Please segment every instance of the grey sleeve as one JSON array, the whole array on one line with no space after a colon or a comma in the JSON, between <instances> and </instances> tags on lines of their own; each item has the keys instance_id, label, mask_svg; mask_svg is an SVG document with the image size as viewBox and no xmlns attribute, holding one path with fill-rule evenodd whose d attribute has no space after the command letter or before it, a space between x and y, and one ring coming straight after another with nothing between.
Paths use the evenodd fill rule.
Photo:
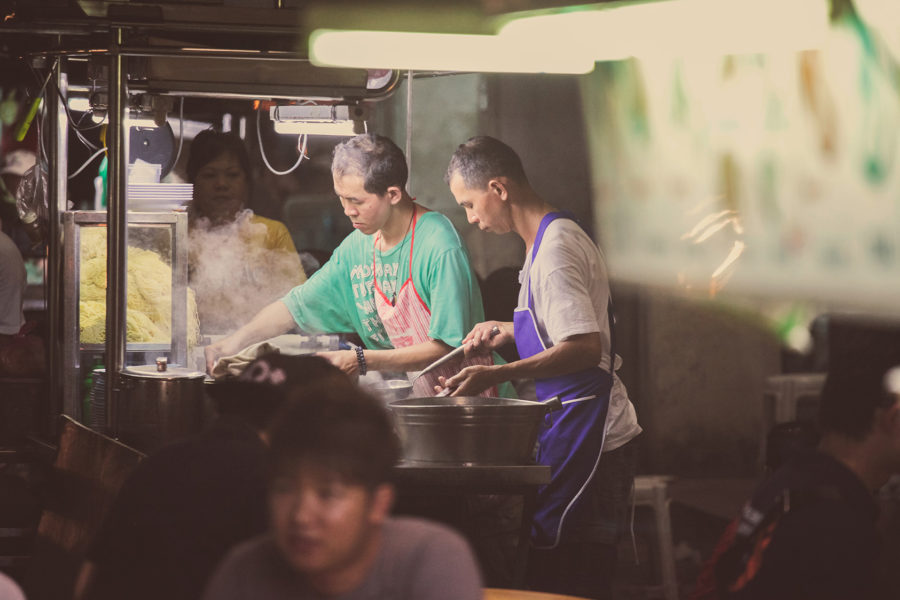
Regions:
<instances>
[{"instance_id":1,"label":"grey sleeve","mask_svg":"<svg viewBox=\"0 0 900 600\"><path fill-rule=\"evenodd\" d=\"M440 530L434 534L422 545L415 569L410 574L410 597L422 600L481 600L483 596L483 586L479 569L468 543L459 535L448 530Z\"/></svg>"},{"instance_id":2,"label":"grey sleeve","mask_svg":"<svg viewBox=\"0 0 900 600\"><path fill-rule=\"evenodd\" d=\"M223 560L216 569L208 582L201 600L239 600L243 597L241 593L240 577L241 567L232 555Z\"/></svg>"}]
</instances>

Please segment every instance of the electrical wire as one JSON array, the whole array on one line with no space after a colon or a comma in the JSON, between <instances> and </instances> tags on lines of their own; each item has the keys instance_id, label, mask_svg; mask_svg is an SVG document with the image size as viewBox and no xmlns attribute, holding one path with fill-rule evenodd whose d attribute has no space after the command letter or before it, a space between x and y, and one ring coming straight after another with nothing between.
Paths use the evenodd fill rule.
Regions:
<instances>
[{"instance_id":1,"label":"electrical wire","mask_svg":"<svg viewBox=\"0 0 900 600\"><path fill-rule=\"evenodd\" d=\"M172 164L172 168L174 169L181 155L184 137L183 134L183 126L184 120L183 115L184 101L184 97L180 97L179 120L179 142L178 147L175 158Z\"/></svg>"},{"instance_id":2,"label":"electrical wire","mask_svg":"<svg viewBox=\"0 0 900 600\"><path fill-rule=\"evenodd\" d=\"M55 69L58 62L58 58L55 58L49 70L47 75L44 79L38 94L36 97L42 97ZM37 72L31 64L29 67L39 82L41 81L41 79Z\"/></svg>"},{"instance_id":3,"label":"electrical wire","mask_svg":"<svg viewBox=\"0 0 900 600\"><path fill-rule=\"evenodd\" d=\"M36 121L36 134L38 138L38 163L41 169L48 163L46 151L43 138L43 120L46 115L46 111L42 111ZM47 75L43 80L43 82L36 98L40 98L42 103L44 93L58 61L58 58L53 62ZM29 68L39 83L41 78L33 66L29 64Z\"/></svg>"},{"instance_id":4,"label":"electrical wire","mask_svg":"<svg viewBox=\"0 0 900 600\"><path fill-rule=\"evenodd\" d=\"M85 138L82 132L88 130L96 128L94 125L81 129L77 126L68 106L68 99L61 91L55 80L53 84L59 97L60 98L70 126L71 126L80 142L94 152L100 148ZM40 95L42 99L46 91L46 86L52 78L53 73L56 68L59 60L55 59L45 80L41 88ZM35 76L40 80L39 76L33 67L30 67Z\"/></svg>"},{"instance_id":5,"label":"electrical wire","mask_svg":"<svg viewBox=\"0 0 900 600\"><path fill-rule=\"evenodd\" d=\"M630 537L636 565L639 565L640 563L634 530L634 521L636 500L635 493L635 484L632 480L631 493L631 506L629 528Z\"/></svg>"},{"instance_id":6,"label":"electrical wire","mask_svg":"<svg viewBox=\"0 0 900 600\"><path fill-rule=\"evenodd\" d=\"M279 171L273 168L269 162L266 156L262 140L261 131L261 120L260 113L263 112L257 108L257 118L256 129L261 158L268 169L275 175L286 175L298 168L300 164L306 156L308 138L308 134L304 134L302 140L302 146L297 161L288 169L284 171Z\"/></svg>"},{"instance_id":7,"label":"electrical wire","mask_svg":"<svg viewBox=\"0 0 900 600\"><path fill-rule=\"evenodd\" d=\"M68 179L73 179L83 171L96 157L108 150L104 147L99 149L89 158L72 174L68 175Z\"/></svg>"}]
</instances>

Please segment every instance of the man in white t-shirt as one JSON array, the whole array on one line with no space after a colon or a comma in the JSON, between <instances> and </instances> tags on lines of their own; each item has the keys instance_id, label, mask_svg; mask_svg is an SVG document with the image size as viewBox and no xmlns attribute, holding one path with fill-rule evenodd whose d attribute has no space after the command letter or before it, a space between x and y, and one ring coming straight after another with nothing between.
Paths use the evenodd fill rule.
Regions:
<instances>
[{"instance_id":1,"label":"man in white t-shirt","mask_svg":"<svg viewBox=\"0 0 900 600\"><path fill-rule=\"evenodd\" d=\"M549 414L539 437L538 463L551 465L551 483L540 490L532 534L533 551L528 570L532 585L543 590L602 598L609 597L618 539L623 531L636 463L636 444L632 441L641 431L626 390L614 372L622 361L615 353L614 323L607 271L601 252L569 213L560 212L538 196L530 185L518 156L506 143L481 135L459 146L451 160L445 177L458 204L464 208L469 222L483 230L501 234L513 231L526 242L527 256L520 277L521 288L513 322L487 322L476 325L463 341L472 343L467 353L479 353L515 342L521 360L502 365L468 367L442 383L456 395L469 396L503 381L533 377L538 401L559 400L563 407ZM500 328L500 335L490 335L495 326Z\"/></svg>"},{"instance_id":2,"label":"man in white t-shirt","mask_svg":"<svg viewBox=\"0 0 900 600\"><path fill-rule=\"evenodd\" d=\"M22 255L12 239L0 230L0 345L8 338L18 333L25 321L23 309L24 296L27 280L26 271Z\"/></svg>"}]
</instances>

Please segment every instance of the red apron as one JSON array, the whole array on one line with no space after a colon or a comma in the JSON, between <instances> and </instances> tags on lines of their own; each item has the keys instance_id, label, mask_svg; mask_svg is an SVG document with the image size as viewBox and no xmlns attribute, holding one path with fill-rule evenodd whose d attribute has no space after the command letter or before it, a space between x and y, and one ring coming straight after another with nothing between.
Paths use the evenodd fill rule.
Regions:
<instances>
[{"instance_id":1,"label":"red apron","mask_svg":"<svg viewBox=\"0 0 900 600\"><path fill-rule=\"evenodd\" d=\"M414 207L408 277L396 295L396 300L393 306L378 284L375 261L375 251L373 247L373 264L374 296L376 309L392 345L396 348L406 347L433 340L428 334L431 317L430 311L416 291L412 276L412 265L416 223L418 218L417 207ZM467 366L477 364L489 365L494 364L491 355L485 355L443 365L417 379L413 386L412 395L418 397L435 396L434 387L440 384L438 376L451 377ZM483 391L481 396L496 396L496 387ZM378 245L378 236L376 236L374 248Z\"/></svg>"}]
</instances>

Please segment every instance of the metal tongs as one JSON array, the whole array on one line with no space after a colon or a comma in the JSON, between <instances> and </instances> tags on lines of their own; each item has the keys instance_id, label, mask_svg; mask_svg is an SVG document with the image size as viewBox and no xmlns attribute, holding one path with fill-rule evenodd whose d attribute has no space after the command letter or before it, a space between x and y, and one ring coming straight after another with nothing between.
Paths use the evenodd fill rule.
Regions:
<instances>
[{"instance_id":1,"label":"metal tongs","mask_svg":"<svg viewBox=\"0 0 900 600\"><path fill-rule=\"evenodd\" d=\"M410 380L410 383L414 383L419 377L456 358L465 351L466 347L470 344L466 343L456 348L447 354L438 359L427 366ZM494 325L489 334L489 338L493 338L500 333L500 328Z\"/></svg>"}]
</instances>

